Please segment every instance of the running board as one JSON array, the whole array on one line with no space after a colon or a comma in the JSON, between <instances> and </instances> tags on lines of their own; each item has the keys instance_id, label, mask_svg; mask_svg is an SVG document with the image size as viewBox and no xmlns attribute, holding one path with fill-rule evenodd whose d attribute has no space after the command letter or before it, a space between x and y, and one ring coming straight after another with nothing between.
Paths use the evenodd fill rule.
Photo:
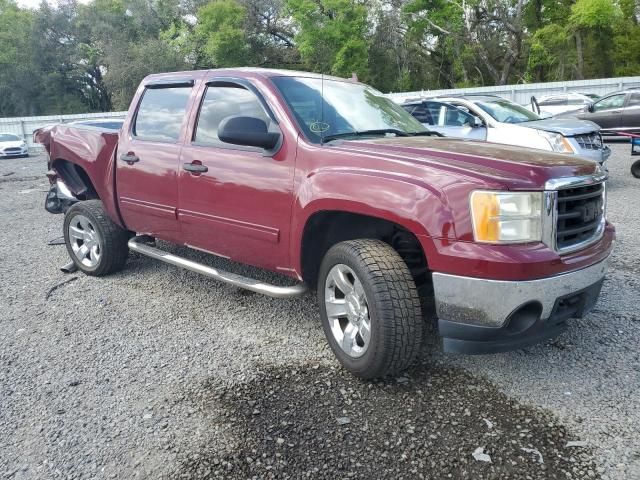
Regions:
<instances>
[{"instance_id":1,"label":"running board","mask_svg":"<svg viewBox=\"0 0 640 480\"><path fill-rule=\"evenodd\" d=\"M229 284L234 286L272 297L279 298L288 298L300 296L307 291L307 286L302 283L293 286L283 287L260 282L260 281L229 272L221 271L216 269L169 253L156 248L146 243L139 242L140 236L129 239L128 246L131 250L175 266L183 268Z\"/></svg>"}]
</instances>

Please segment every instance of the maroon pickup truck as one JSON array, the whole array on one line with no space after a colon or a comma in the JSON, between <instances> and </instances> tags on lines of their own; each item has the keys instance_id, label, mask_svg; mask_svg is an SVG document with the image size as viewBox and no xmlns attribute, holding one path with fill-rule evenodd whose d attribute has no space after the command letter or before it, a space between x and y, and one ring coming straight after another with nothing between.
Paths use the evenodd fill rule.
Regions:
<instances>
[{"instance_id":1,"label":"maroon pickup truck","mask_svg":"<svg viewBox=\"0 0 640 480\"><path fill-rule=\"evenodd\" d=\"M343 366L359 377L370 378L395 373L409 366L422 347L424 319L422 309L433 296L444 351L486 353L519 348L552 337L565 329L568 318L580 317L593 307L599 294L616 233L605 217L605 174L593 161L524 148L439 137L374 89L354 81L296 72L255 69L228 69L151 75L143 81L119 130L90 125L60 125L35 132L35 139L48 150L51 185L45 206L51 213L65 213L64 232L67 249L76 267L89 275L102 276L123 268L130 250L275 298L302 295L308 286L317 290L321 319L329 344ZM219 270L161 250L155 239L186 246L292 277L291 286L273 285Z\"/></svg>"}]
</instances>

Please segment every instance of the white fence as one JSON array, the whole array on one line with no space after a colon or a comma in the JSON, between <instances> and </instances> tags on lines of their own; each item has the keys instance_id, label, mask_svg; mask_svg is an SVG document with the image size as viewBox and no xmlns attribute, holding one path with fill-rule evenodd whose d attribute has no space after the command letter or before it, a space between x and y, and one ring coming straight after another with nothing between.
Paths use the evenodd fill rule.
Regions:
<instances>
[{"instance_id":1,"label":"white fence","mask_svg":"<svg viewBox=\"0 0 640 480\"><path fill-rule=\"evenodd\" d=\"M65 115L39 116L31 117L0 118L0 133L12 133L18 135L26 141L30 148L41 148L41 146L33 143L32 135L34 130L45 126L62 123L66 123L85 120L107 118L124 118L127 112L109 112L107 113L96 113Z\"/></svg>"},{"instance_id":2,"label":"white fence","mask_svg":"<svg viewBox=\"0 0 640 480\"><path fill-rule=\"evenodd\" d=\"M529 104L532 95L538 98L544 95L566 92L583 92L604 95L613 91L634 87L640 87L640 76L625 77L602 79L524 84L484 87L476 87L440 90L428 90L398 93L392 93L387 96L400 103L405 100L442 95L473 93L487 93L502 96L520 104Z\"/></svg>"}]
</instances>

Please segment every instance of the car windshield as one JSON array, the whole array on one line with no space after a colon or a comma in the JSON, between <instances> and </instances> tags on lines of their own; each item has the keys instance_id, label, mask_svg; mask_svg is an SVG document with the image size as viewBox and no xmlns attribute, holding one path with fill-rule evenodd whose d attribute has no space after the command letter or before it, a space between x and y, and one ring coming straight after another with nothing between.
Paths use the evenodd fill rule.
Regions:
<instances>
[{"instance_id":1,"label":"car windshield","mask_svg":"<svg viewBox=\"0 0 640 480\"><path fill-rule=\"evenodd\" d=\"M338 80L301 77L276 77L272 79L295 116L297 121L309 140L317 144L330 137L397 136L429 132L423 125L401 107L372 88L362 84Z\"/></svg>"},{"instance_id":2,"label":"car windshield","mask_svg":"<svg viewBox=\"0 0 640 480\"><path fill-rule=\"evenodd\" d=\"M20 138L17 136L13 134L8 134L0 133L0 142L7 142L20 141Z\"/></svg>"},{"instance_id":3,"label":"car windshield","mask_svg":"<svg viewBox=\"0 0 640 480\"><path fill-rule=\"evenodd\" d=\"M530 121L541 120L541 117L521 106L501 98L474 102L483 110L497 121L503 123L508 123L513 124L526 122Z\"/></svg>"}]
</instances>

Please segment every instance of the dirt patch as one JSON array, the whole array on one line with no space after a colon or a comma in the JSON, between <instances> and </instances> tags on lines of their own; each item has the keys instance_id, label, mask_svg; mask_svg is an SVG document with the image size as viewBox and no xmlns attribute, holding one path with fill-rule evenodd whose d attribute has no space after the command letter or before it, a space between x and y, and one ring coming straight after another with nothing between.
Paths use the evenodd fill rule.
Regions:
<instances>
[{"instance_id":1,"label":"dirt patch","mask_svg":"<svg viewBox=\"0 0 640 480\"><path fill-rule=\"evenodd\" d=\"M549 414L519 404L498 391L490 384L458 370L439 366L422 366L397 379L373 383L358 381L342 370L310 365L296 370L266 369L255 381L230 387L209 386L199 390L198 408L203 417L211 419L211 441L197 453L182 460L178 474L183 478L403 478L543 479L598 478L590 452L584 445L567 447L567 441L577 440Z\"/></svg>"}]
</instances>

